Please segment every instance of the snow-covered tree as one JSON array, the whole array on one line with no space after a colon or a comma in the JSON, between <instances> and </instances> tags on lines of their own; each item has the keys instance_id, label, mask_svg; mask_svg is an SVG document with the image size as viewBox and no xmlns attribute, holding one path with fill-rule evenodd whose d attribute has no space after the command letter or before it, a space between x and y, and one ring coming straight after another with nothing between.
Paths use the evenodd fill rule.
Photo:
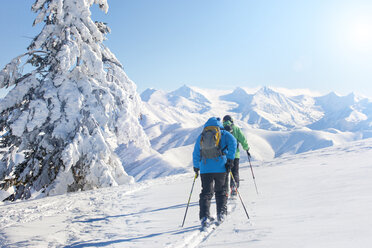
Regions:
<instances>
[{"instance_id":1,"label":"snow-covered tree","mask_svg":"<svg viewBox=\"0 0 372 248\"><path fill-rule=\"evenodd\" d=\"M118 146L130 148L145 149L150 147L149 141L138 121L141 103L134 83L128 79L121 65L114 55L103 44L106 33L110 31L104 22L92 22L90 8L94 4L98 4L103 11L108 12L107 0L36 0L31 9L38 14L33 25L44 22L43 30L33 40L26 53L13 59L0 73L0 87L14 87L0 102L0 160L0 189L13 193L5 200L27 199L35 192L48 195L115 185L132 182L133 178L127 175L115 151ZM21 71L25 63L32 66L26 74Z\"/></svg>"}]
</instances>

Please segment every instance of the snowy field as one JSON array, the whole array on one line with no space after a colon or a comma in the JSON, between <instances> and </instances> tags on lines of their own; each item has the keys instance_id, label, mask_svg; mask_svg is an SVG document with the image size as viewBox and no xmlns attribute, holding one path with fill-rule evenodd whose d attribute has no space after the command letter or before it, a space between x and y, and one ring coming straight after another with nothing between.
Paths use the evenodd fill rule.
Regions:
<instances>
[{"instance_id":1,"label":"snowy field","mask_svg":"<svg viewBox=\"0 0 372 248\"><path fill-rule=\"evenodd\" d=\"M137 184L102 189L12 203L1 203L0 208L0 247L7 247L237 247L266 248L281 247L322 247L329 248L370 247L372 240L372 179L372 138L343 145L295 155L290 155L264 162L253 162L259 194L256 194L248 163L242 163L241 175L242 180L240 191L250 217L249 221L246 216L239 200L230 200L228 204L229 212L228 219L214 231L200 233L198 217L198 195L200 191L200 178L196 183L185 225L181 226L194 174L189 173L144 181ZM212 205L213 214L216 205Z\"/></svg>"}]
</instances>

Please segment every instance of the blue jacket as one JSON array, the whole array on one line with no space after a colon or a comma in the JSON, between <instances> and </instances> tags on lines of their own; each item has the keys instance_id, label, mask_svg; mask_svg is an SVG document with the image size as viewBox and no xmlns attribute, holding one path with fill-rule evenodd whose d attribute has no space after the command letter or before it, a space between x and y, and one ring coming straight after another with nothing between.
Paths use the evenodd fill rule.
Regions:
<instances>
[{"instance_id":1,"label":"blue jacket","mask_svg":"<svg viewBox=\"0 0 372 248\"><path fill-rule=\"evenodd\" d=\"M201 133L198 137L195 144L193 154L193 166L200 169L200 174L211 173L222 173L226 172L225 166L227 159L234 159L237 145L237 142L233 135L227 131L223 130L223 126L221 122L214 117L212 117L205 123L204 128L208 126L219 126L221 130L221 136L220 145L221 149L227 147L223 152L226 154L216 159L202 159L201 154L200 142L201 138Z\"/></svg>"}]
</instances>

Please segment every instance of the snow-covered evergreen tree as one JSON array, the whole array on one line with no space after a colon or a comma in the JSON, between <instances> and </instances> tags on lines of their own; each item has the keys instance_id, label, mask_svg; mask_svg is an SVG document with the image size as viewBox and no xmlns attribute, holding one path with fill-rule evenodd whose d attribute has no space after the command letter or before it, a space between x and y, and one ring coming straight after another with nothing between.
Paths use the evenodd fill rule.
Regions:
<instances>
[{"instance_id":1,"label":"snow-covered evergreen tree","mask_svg":"<svg viewBox=\"0 0 372 248\"><path fill-rule=\"evenodd\" d=\"M129 80L115 56L103 44L106 33L110 31L104 23L92 21L90 7L96 3L103 11L108 12L107 0L36 0L31 9L38 14L33 25L44 22L45 24L40 34L35 37L25 54L15 58L0 72L0 87L14 87L0 103L0 153L0 188L12 193L6 200L12 200L29 198L34 191L48 195L115 185L132 182L133 178L127 175L119 159L114 152L117 147L136 147L140 149L146 149L150 147L149 141L138 121L140 114L140 100L134 83ZM32 64L32 69L22 74L22 59L26 59L25 64Z\"/></svg>"}]
</instances>

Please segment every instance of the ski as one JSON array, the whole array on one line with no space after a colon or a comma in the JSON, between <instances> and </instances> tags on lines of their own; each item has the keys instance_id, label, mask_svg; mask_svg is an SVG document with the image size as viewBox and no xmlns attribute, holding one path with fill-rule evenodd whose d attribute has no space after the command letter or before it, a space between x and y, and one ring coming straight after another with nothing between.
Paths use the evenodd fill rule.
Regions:
<instances>
[{"instance_id":1,"label":"ski","mask_svg":"<svg viewBox=\"0 0 372 248\"><path fill-rule=\"evenodd\" d=\"M208 224L210 225L203 226L199 229L201 230L199 231L208 233L216 229L218 225L216 224L218 223L214 222L212 223Z\"/></svg>"},{"instance_id":2,"label":"ski","mask_svg":"<svg viewBox=\"0 0 372 248\"><path fill-rule=\"evenodd\" d=\"M231 195L229 198L229 200L235 201L237 198L237 196L235 195Z\"/></svg>"},{"instance_id":3,"label":"ski","mask_svg":"<svg viewBox=\"0 0 372 248\"><path fill-rule=\"evenodd\" d=\"M218 227L224 222L222 221L214 221L216 222L212 223L207 227L201 228L201 232L210 232L214 230Z\"/></svg>"},{"instance_id":4,"label":"ski","mask_svg":"<svg viewBox=\"0 0 372 248\"><path fill-rule=\"evenodd\" d=\"M200 228L201 232L208 232L212 231L222 224L225 221L212 220L214 221L212 221L205 226L203 228L203 226Z\"/></svg>"}]
</instances>

